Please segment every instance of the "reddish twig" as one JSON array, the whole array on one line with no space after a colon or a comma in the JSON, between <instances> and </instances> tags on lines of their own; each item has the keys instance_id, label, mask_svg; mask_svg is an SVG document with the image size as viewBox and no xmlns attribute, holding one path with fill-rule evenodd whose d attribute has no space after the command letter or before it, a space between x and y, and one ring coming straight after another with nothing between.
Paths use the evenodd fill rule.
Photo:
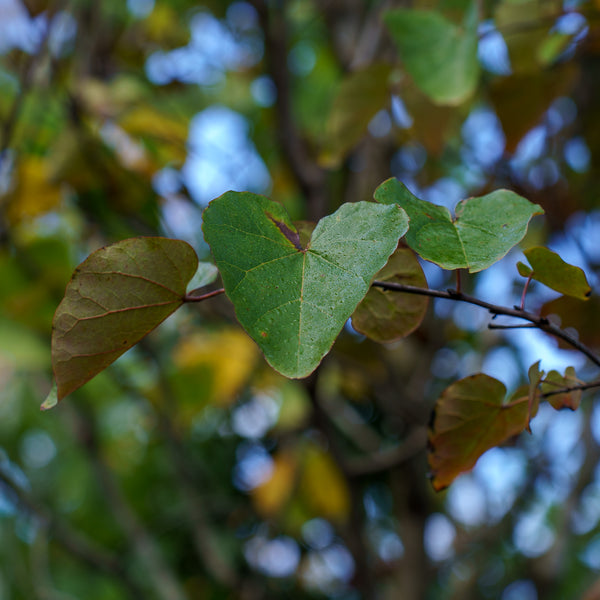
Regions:
<instances>
[{"instance_id":1,"label":"reddish twig","mask_svg":"<svg viewBox=\"0 0 600 600\"><path fill-rule=\"evenodd\" d=\"M200 302L205 300L219 295L225 292L224 287L201 295L196 295L194 294L203 288L198 288L188 293L184 296L184 302Z\"/></svg>"}]
</instances>

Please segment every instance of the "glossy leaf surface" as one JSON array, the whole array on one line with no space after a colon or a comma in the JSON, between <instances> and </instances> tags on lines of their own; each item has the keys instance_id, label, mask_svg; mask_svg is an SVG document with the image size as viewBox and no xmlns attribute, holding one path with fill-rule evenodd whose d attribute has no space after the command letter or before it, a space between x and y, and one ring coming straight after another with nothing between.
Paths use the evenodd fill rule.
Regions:
<instances>
[{"instance_id":1,"label":"glossy leaf surface","mask_svg":"<svg viewBox=\"0 0 600 600\"><path fill-rule=\"evenodd\" d=\"M384 20L400 52L401 58L416 84L435 102L439 104L456 105L461 103L473 93L477 85L480 70L477 54L477 18L474 2L465 13L463 25L458 26L447 19L437 11L401 9L392 10L386 13Z\"/></svg>"},{"instance_id":2,"label":"glossy leaf surface","mask_svg":"<svg viewBox=\"0 0 600 600\"><path fill-rule=\"evenodd\" d=\"M436 403L432 425L429 437L429 461L434 489L440 490L448 486L458 475L471 469L482 454L489 449L502 443L525 429L528 423L528 387L521 388L515 392L508 402L505 402L506 388L501 382L487 375L481 373L459 380L446 388Z\"/></svg>"},{"instance_id":3,"label":"glossy leaf surface","mask_svg":"<svg viewBox=\"0 0 600 600\"><path fill-rule=\"evenodd\" d=\"M183 303L187 285L196 271L198 260L194 250L183 241L157 237L129 239L97 250L76 269L66 289L64 298L56 310L53 323L52 346L52 363L58 391L57 400L61 399L78 388L109 365L175 311Z\"/></svg>"},{"instance_id":4,"label":"glossy leaf surface","mask_svg":"<svg viewBox=\"0 0 600 600\"><path fill-rule=\"evenodd\" d=\"M534 247L524 251L530 267L521 262L516 263L519 273L524 277L529 277L541 283L562 294L583 300L587 299L592 292L584 272L578 267L567 263L556 253L544 247Z\"/></svg>"},{"instance_id":5,"label":"glossy leaf surface","mask_svg":"<svg viewBox=\"0 0 600 600\"><path fill-rule=\"evenodd\" d=\"M398 203L410 217L410 229L406 236L406 243L423 258L449 270L464 268L472 272L481 271L499 260L524 237L531 216L544 213L541 207L508 190L498 190L482 197L470 198L458 203L455 210L456 218L452 217L448 209L417 198L398 179L390 179L378 186L374 196L377 201L384 203Z\"/></svg>"},{"instance_id":6,"label":"glossy leaf surface","mask_svg":"<svg viewBox=\"0 0 600 600\"><path fill-rule=\"evenodd\" d=\"M204 233L222 277L227 295L233 302L238 320L262 350L271 366L288 377L305 377L315 369L368 289L375 274L383 267L407 228L407 215L396 207L364 202L343 205L333 214L318 222L307 248L302 247L298 234L284 208L264 197L249 193L228 192L210 203L204 214Z\"/></svg>"},{"instance_id":7,"label":"glossy leaf surface","mask_svg":"<svg viewBox=\"0 0 600 600\"><path fill-rule=\"evenodd\" d=\"M357 308L352 317L352 324L357 331L378 342L392 342L408 335L420 325L425 315L428 305L428 297L419 295L406 294L389 291L376 287L372 287ZM399 283L421 287L427 287L427 282L422 269L413 251L408 248L399 248L393 254L384 268L376 275L375 279L381 281Z\"/></svg>"}]
</instances>

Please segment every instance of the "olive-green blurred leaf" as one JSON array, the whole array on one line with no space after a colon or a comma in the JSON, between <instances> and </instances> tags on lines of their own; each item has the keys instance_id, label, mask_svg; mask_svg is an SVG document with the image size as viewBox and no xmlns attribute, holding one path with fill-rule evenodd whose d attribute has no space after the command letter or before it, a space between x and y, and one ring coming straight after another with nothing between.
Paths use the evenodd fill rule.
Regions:
<instances>
[{"instance_id":1,"label":"olive-green blurred leaf","mask_svg":"<svg viewBox=\"0 0 600 600\"><path fill-rule=\"evenodd\" d=\"M305 248L300 245L299 236L284 208L264 197L249 193L228 192L211 202L205 211L203 229L222 277L226 293L233 303L238 320L262 350L271 366L288 377L305 377L315 369L328 351L358 303L368 291L372 278L383 267L407 228L408 221L405 213L372 203L362 202L342 205L335 213L322 219L315 228L309 245Z\"/></svg>"},{"instance_id":2,"label":"olive-green blurred leaf","mask_svg":"<svg viewBox=\"0 0 600 600\"><path fill-rule=\"evenodd\" d=\"M556 253L544 247L534 247L524 251L530 267L521 262L516 263L519 273L524 277L529 277L541 283L562 294L585 300L590 296L591 290L585 274L580 268L567 263Z\"/></svg>"},{"instance_id":3,"label":"olive-green blurred leaf","mask_svg":"<svg viewBox=\"0 0 600 600\"><path fill-rule=\"evenodd\" d=\"M561 14L562 8L560 0L503 0L496 5L494 16L495 25L503 35L508 50L512 72L520 74L535 74L546 64L540 59L543 52L539 48L548 42L548 35L554 24L555 18Z\"/></svg>"},{"instance_id":4,"label":"olive-green blurred leaf","mask_svg":"<svg viewBox=\"0 0 600 600\"><path fill-rule=\"evenodd\" d=\"M549 70L537 69L535 73L516 74L494 80L489 89L489 96L504 131L507 151L514 152L522 138L530 129L538 124L554 100L563 95L568 95L578 79L578 67L571 63L566 63Z\"/></svg>"},{"instance_id":5,"label":"olive-green blurred leaf","mask_svg":"<svg viewBox=\"0 0 600 600\"><path fill-rule=\"evenodd\" d=\"M580 384L580 380L576 377L575 370L572 366L566 368L564 375L560 375L560 373L554 370L550 371L543 380L541 386L541 390L542 394L552 393L564 388L568 388ZM557 394L553 394L547 397L548 401L555 410L559 410L563 408L568 408L575 411L579 406L582 394L582 390L573 390Z\"/></svg>"},{"instance_id":6,"label":"olive-green blurred leaf","mask_svg":"<svg viewBox=\"0 0 600 600\"><path fill-rule=\"evenodd\" d=\"M391 70L390 65L379 63L374 63L361 70L351 73L342 81L330 112L327 125L326 148L322 157L322 162L329 166L338 164L353 148L367 131L368 124L375 115L389 104L390 94L388 82Z\"/></svg>"},{"instance_id":7,"label":"olive-green blurred leaf","mask_svg":"<svg viewBox=\"0 0 600 600\"><path fill-rule=\"evenodd\" d=\"M207 286L215 281L218 275L218 269L212 263L206 262L199 262L196 272L188 284L187 289L188 293L198 288Z\"/></svg>"},{"instance_id":8,"label":"olive-green blurred leaf","mask_svg":"<svg viewBox=\"0 0 600 600\"><path fill-rule=\"evenodd\" d=\"M377 287L372 287L357 308L352 317L352 324L357 331L378 342L391 342L407 336L415 330L421 323L425 315L428 305L428 297L424 296L387 291ZM408 248L398 248L390 258L387 264L374 278L379 281L399 283L421 287L427 287L427 282L422 269L414 253Z\"/></svg>"},{"instance_id":9,"label":"olive-green blurred leaf","mask_svg":"<svg viewBox=\"0 0 600 600\"><path fill-rule=\"evenodd\" d=\"M47 344L28 327L12 319L0 317L0 364L6 361L11 367L21 371L27 372L45 369L49 363Z\"/></svg>"},{"instance_id":10,"label":"olive-green blurred leaf","mask_svg":"<svg viewBox=\"0 0 600 600\"><path fill-rule=\"evenodd\" d=\"M481 271L499 260L522 239L532 216L544 213L541 207L508 190L497 190L485 196L463 200L456 205L454 220L447 208L421 200L412 194L402 183L395 179L390 179L378 186L374 196L377 201L388 204L393 203L399 204L409 215L410 227L406 237L407 244L423 258L449 270L465 268L472 272Z\"/></svg>"},{"instance_id":11,"label":"olive-green blurred leaf","mask_svg":"<svg viewBox=\"0 0 600 600\"><path fill-rule=\"evenodd\" d=\"M460 474L470 470L485 451L500 444L523 431L529 422L528 407L528 390L527 385L519 389L505 402L506 388L501 382L487 375L479 373L457 381L445 389L436 403L429 438L429 453L428 457L434 489L440 490L448 486Z\"/></svg>"},{"instance_id":12,"label":"olive-green blurred leaf","mask_svg":"<svg viewBox=\"0 0 600 600\"><path fill-rule=\"evenodd\" d=\"M458 105L471 96L477 87L480 69L477 54L477 18L476 5L474 1L466 12L462 26L457 26L437 11L429 10L396 9L387 12L383 18L400 52L403 62L417 85L437 104Z\"/></svg>"},{"instance_id":13,"label":"olive-green blurred leaf","mask_svg":"<svg viewBox=\"0 0 600 600\"><path fill-rule=\"evenodd\" d=\"M536 363L532 364L528 370L528 377L529 381L528 392L528 417L526 429L531 433L530 422L533 415L537 412L539 404L539 396L538 389L545 373L539 369L541 361L539 359Z\"/></svg>"},{"instance_id":14,"label":"olive-green blurred leaf","mask_svg":"<svg viewBox=\"0 0 600 600\"><path fill-rule=\"evenodd\" d=\"M183 303L187 285L197 268L198 260L192 247L182 241L157 237L128 239L96 251L76 269L66 289L65 296L55 313L52 337L52 364L58 388L58 401L71 393L105 368L157 326Z\"/></svg>"},{"instance_id":15,"label":"olive-green blurred leaf","mask_svg":"<svg viewBox=\"0 0 600 600\"><path fill-rule=\"evenodd\" d=\"M563 329L569 328L573 328L574 334L580 341L588 346L592 347L600 345L600 298L594 294L588 301L583 301L577 298L566 296L562 296L543 305L540 311L541 316L548 317L555 315L560 319L560 324ZM571 349L573 348L561 340L558 340L559 347Z\"/></svg>"}]
</instances>

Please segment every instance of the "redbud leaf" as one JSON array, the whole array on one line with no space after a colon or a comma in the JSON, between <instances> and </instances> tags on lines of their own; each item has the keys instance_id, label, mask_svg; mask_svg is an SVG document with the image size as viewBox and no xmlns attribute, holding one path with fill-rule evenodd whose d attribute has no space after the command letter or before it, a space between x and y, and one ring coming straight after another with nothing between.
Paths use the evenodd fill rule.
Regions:
<instances>
[{"instance_id":1,"label":"redbud leaf","mask_svg":"<svg viewBox=\"0 0 600 600\"><path fill-rule=\"evenodd\" d=\"M583 300L587 300L591 294L591 290L585 274L582 269L567 263L556 253L544 247L534 247L524 251L530 267L521 262L516 263L520 274L525 277L529 277L541 283L562 294Z\"/></svg>"},{"instance_id":2,"label":"redbud leaf","mask_svg":"<svg viewBox=\"0 0 600 600\"><path fill-rule=\"evenodd\" d=\"M410 220L410 227L405 239L407 244L423 258L449 270L464 268L472 272L481 271L499 260L524 237L531 217L543 213L543 208L508 190L497 190L484 196L462 200L456 205L454 219L448 209L417 198L399 180L391 178L381 184L373 194L376 200L385 204L396 203L406 211Z\"/></svg>"},{"instance_id":3,"label":"redbud leaf","mask_svg":"<svg viewBox=\"0 0 600 600\"><path fill-rule=\"evenodd\" d=\"M450 485L458 475L473 468L480 456L489 449L499 445L521 432L527 427L529 420L528 399L529 391L527 385L520 388L506 401L506 388L501 382L487 375L479 373L457 381L444 390L436 403L429 436L429 449L428 458L431 471L433 487L439 491Z\"/></svg>"},{"instance_id":4,"label":"redbud leaf","mask_svg":"<svg viewBox=\"0 0 600 600\"><path fill-rule=\"evenodd\" d=\"M104 369L169 316L183 303L188 283L195 273L198 263L196 252L184 241L157 237L143 237L124 240L96 251L77 267L66 288L65 295L54 315L52 338L52 364L57 387L57 402L74 391Z\"/></svg>"},{"instance_id":5,"label":"redbud leaf","mask_svg":"<svg viewBox=\"0 0 600 600\"><path fill-rule=\"evenodd\" d=\"M295 378L307 376L318 366L358 304L368 291L373 277L386 263L408 226L407 214L397 207L365 202L344 204L333 214L322 219L313 231L308 245L303 246L299 234L283 207L265 197L247 192L228 192L210 203L204 213L204 233L222 277L226 294L233 303L239 322L261 349L270 365L285 376Z\"/></svg>"},{"instance_id":6,"label":"redbud leaf","mask_svg":"<svg viewBox=\"0 0 600 600\"><path fill-rule=\"evenodd\" d=\"M415 330L422 322L426 313L428 305L428 297L419 295L407 294L384 290L378 287L372 287L357 308L352 317L352 325L357 331L378 342L391 342L407 336ZM422 269L415 255L411 249L402 246L393 253L385 267L374 278L380 281L399 283L421 287L427 287L427 282Z\"/></svg>"}]
</instances>

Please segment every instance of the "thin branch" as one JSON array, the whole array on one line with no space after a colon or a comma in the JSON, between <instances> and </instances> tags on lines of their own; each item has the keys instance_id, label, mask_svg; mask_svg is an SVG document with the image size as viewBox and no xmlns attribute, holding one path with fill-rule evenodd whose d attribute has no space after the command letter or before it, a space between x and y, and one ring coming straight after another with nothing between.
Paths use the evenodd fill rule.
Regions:
<instances>
[{"instance_id":1,"label":"thin branch","mask_svg":"<svg viewBox=\"0 0 600 600\"><path fill-rule=\"evenodd\" d=\"M521 324L499 324L489 323L487 327L491 330L497 330L520 329L535 329L539 327L533 323Z\"/></svg>"},{"instance_id":2,"label":"thin branch","mask_svg":"<svg viewBox=\"0 0 600 600\"><path fill-rule=\"evenodd\" d=\"M584 391L586 390L600 387L600 381L595 381L593 382L579 384L571 386L564 387L548 392L542 393L540 396L545 398L551 396L563 394L575 391Z\"/></svg>"},{"instance_id":3,"label":"thin branch","mask_svg":"<svg viewBox=\"0 0 600 600\"><path fill-rule=\"evenodd\" d=\"M503 315L525 320L533 323L535 327L562 340L586 356L592 362L600 368L600 356L562 329L552 323L545 317L533 314L518 307L511 308L493 304L472 296L452 290L443 291L390 282L374 281L372 285L386 290L427 296L468 303L487 309L493 315Z\"/></svg>"},{"instance_id":4,"label":"thin branch","mask_svg":"<svg viewBox=\"0 0 600 600\"><path fill-rule=\"evenodd\" d=\"M161 401L152 404L157 415L158 425L170 457L170 466L182 497L190 528L190 532L198 560L212 577L222 585L231 588L236 588L240 579L216 541L216 536L212 526L210 516L205 508L205 499L202 493L202 482L199 477L198 469L186 449L170 415L173 409L167 401L174 396L171 386L160 365L160 360L151 344L146 340L139 345L156 366L161 394Z\"/></svg>"},{"instance_id":5,"label":"thin branch","mask_svg":"<svg viewBox=\"0 0 600 600\"><path fill-rule=\"evenodd\" d=\"M596 19L600 14L596 9L586 10L581 7L571 9L567 8L553 14L543 15L531 20L509 24L496 28L504 37L524 33L528 33L535 29L544 28L550 28L555 25L556 21L560 18L572 14L580 14L590 20ZM479 34L479 39L482 39L495 31L492 29L487 29Z\"/></svg>"},{"instance_id":6,"label":"thin branch","mask_svg":"<svg viewBox=\"0 0 600 600\"><path fill-rule=\"evenodd\" d=\"M213 297L223 294L226 291L222 288L200 295L195 295L199 290L203 289L202 286L201 288L197 288L188 293L184 297L184 302L188 303L193 302L200 302Z\"/></svg>"},{"instance_id":7,"label":"thin branch","mask_svg":"<svg viewBox=\"0 0 600 600\"><path fill-rule=\"evenodd\" d=\"M524 285L523 290L521 297L520 308L522 310L524 310L525 301L526 295L532 279L533 275L533 271L532 271L527 278L527 279Z\"/></svg>"},{"instance_id":8,"label":"thin branch","mask_svg":"<svg viewBox=\"0 0 600 600\"><path fill-rule=\"evenodd\" d=\"M353 583L361 594L364 600L371 600L374 596L374 590L371 571L368 562L368 552L363 535L364 519L362 496L358 481L350 475L343 452L336 441L336 435L333 424L321 404L317 387L319 370L318 370L305 380L305 386L312 405L315 424L328 441L331 454L340 469L344 475L350 492L350 512L349 527L342 528L340 532L343 537L345 543L353 557L356 565Z\"/></svg>"},{"instance_id":9,"label":"thin branch","mask_svg":"<svg viewBox=\"0 0 600 600\"><path fill-rule=\"evenodd\" d=\"M406 462L425 449L427 445L427 431L425 427L417 427L411 431L403 443L395 447L372 454L370 456L360 457L349 461L347 465L347 470L350 476L357 477L376 474L388 471Z\"/></svg>"}]
</instances>

